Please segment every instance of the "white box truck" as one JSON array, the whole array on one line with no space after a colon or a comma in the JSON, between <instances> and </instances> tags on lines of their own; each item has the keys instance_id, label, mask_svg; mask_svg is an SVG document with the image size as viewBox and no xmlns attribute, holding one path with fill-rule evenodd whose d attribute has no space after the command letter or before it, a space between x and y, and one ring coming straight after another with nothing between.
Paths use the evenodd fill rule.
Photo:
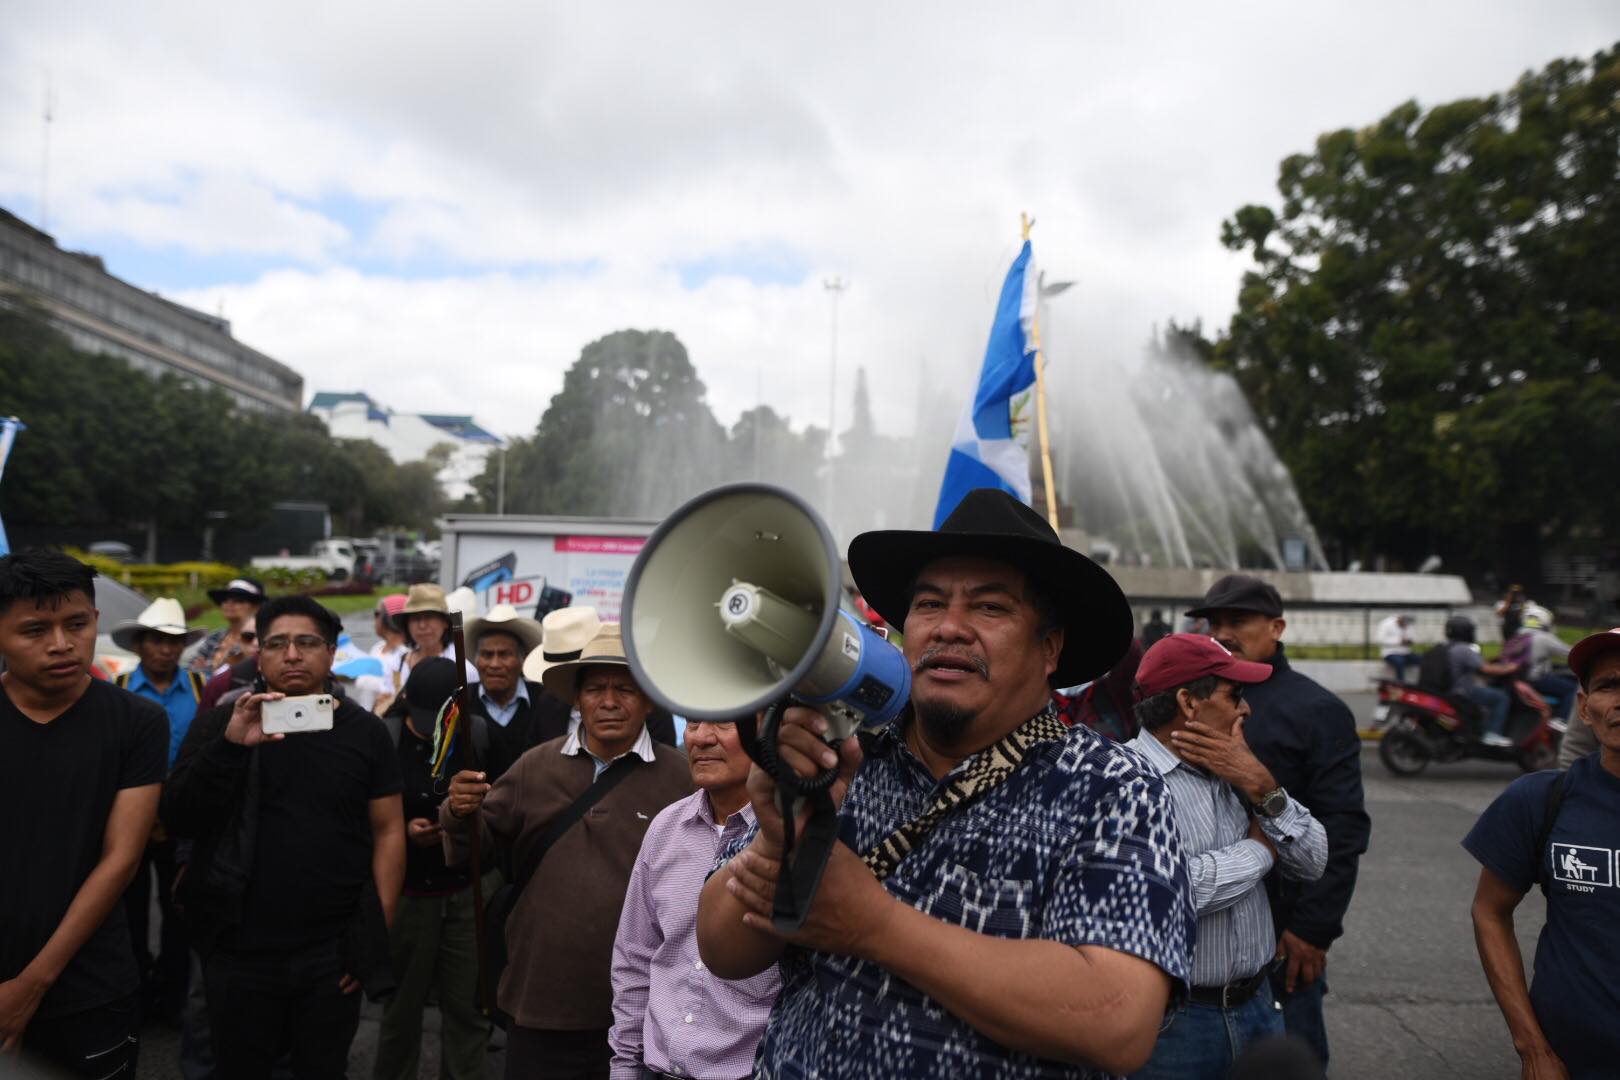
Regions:
<instances>
[{"instance_id":1,"label":"white box truck","mask_svg":"<svg viewBox=\"0 0 1620 1080\"><path fill-rule=\"evenodd\" d=\"M617 519L545 516L450 514L441 519L442 541L440 580L447 591L466 585L477 595L482 612L499 603L510 603L522 614L539 619L553 609L571 605L594 606L604 621L618 622L623 591L632 563L658 522Z\"/></svg>"}]
</instances>

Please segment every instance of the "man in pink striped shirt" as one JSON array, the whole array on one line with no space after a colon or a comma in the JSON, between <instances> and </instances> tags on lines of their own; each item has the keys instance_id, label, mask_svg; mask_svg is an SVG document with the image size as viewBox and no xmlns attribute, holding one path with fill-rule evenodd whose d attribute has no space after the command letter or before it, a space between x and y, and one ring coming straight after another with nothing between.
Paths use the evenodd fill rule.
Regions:
<instances>
[{"instance_id":1,"label":"man in pink striped shirt","mask_svg":"<svg viewBox=\"0 0 1620 1080\"><path fill-rule=\"evenodd\" d=\"M612 1051L611 1080L666 1076L707 1080L730 1080L751 1075L756 1048L781 985L776 965L751 978L731 983L709 973L699 956L695 931L699 894L721 848L748 832L755 819L746 788L750 765L732 722L687 724L685 738L695 793L658 813L649 827L634 866L615 940L612 973L614 1023L609 1038Z\"/></svg>"}]
</instances>

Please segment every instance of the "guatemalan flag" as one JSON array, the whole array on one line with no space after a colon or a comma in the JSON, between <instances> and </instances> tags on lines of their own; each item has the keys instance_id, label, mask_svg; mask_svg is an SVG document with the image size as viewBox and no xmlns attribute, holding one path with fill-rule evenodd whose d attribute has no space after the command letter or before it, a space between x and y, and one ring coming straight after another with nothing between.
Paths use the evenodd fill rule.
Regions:
<instances>
[{"instance_id":1,"label":"guatemalan flag","mask_svg":"<svg viewBox=\"0 0 1620 1080\"><path fill-rule=\"evenodd\" d=\"M933 528L937 529L969 491L978 488L1001 488L1028 504L1032 496L1029 459L1029 442L1033 421L1036 376L1033 325L1037 299L1037 280L1031 264L1031 245L1027 239L1005 278L974 397L964 410L954 437L936 510Z\"/></svg>"}]
</instances>

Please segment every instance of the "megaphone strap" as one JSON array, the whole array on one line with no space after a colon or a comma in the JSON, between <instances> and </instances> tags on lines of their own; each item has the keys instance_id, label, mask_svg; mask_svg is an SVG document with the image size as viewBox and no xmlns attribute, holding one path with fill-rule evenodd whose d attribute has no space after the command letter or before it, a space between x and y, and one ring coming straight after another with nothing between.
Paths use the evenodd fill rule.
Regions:
<instances>
[{"instance_id":1,"label":"megaphone strap","mask_svg":"<svg viewBox=\"0 0 1620 1080\"><path fill-rule=\"evenodd\" d=\"M1031 749L1040 743L1065 739L1069 729L1062 721L1054 707L1049 704L1047 708L969 760L960 775L947 785L923 813L901 825L864 854L863 859L879 881L885 880L928 833L953 810L992 791L1011 775Z\"/></svg>"}]
</instances>

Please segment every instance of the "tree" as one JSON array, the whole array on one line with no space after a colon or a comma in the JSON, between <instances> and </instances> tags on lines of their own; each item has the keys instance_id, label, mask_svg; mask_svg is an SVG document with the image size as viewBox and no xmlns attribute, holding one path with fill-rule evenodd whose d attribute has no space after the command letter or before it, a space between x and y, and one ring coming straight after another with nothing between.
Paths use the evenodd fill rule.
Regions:
<instances>
[{"instance_id":1,"label":"tree","mask_svg":"<svg viewBox=\"0 0 1620 1080\"><path fill-rule=\"evenodd\" d=\"M225 393L172 375L150 376L113 357L82 353L49 324L45 313L25 302L0 303L0 415L16 414L30 426L16 444L0 490L0 505L11 522L39 527L134 526L146 529L150 544L161 529L195 532L216 522L238 529L261 523L274 501L295 498L327 502L340 531L361 533L386 524L428 528L444 504L433 461L396 465L375 442L333 439L320 419L306 414L266 414L238 409Z\"/></svg>"},{"instance_id":2,"label":"tree","mask_svg":"<svg viewBox=\"0 0 1620 1080\"><path fill-rule=\"evenodd\" d=\"M507 510L521 513L660 517L692 495L713 485L726 470L726 436L705 402L705 389L678 338L666 331L621 330L588 344L565 375L563 389L554 396L531 438L514 440L507 451ZM478 485L487 505L493 505L493 465L487 463Z\"/></svg>"},{"instance_id":3,"label":"tree","mask_svg":"<svg viewBox=\"0 0 1620 1080\"><path fill-rule=\"evenodd\" d=\"M1323 134L1312 153L1288 157L1279 168L1280 209L1245 205L1223 224L1222 242L1253 257L1229 329L1213 350L1215 364L1232 368L1294 477L1318 528L1359 554L1388 553L1411 566L1433 551L1515 577L1535 577L1542 539L1596 526L1609 510L1591 497L1620 405L1620 308L1614 283L1620 280L1620 47L1526 74L1507 92L1423 109L1408 101L1368 128Z\"/></svg>"}]
</instances>

